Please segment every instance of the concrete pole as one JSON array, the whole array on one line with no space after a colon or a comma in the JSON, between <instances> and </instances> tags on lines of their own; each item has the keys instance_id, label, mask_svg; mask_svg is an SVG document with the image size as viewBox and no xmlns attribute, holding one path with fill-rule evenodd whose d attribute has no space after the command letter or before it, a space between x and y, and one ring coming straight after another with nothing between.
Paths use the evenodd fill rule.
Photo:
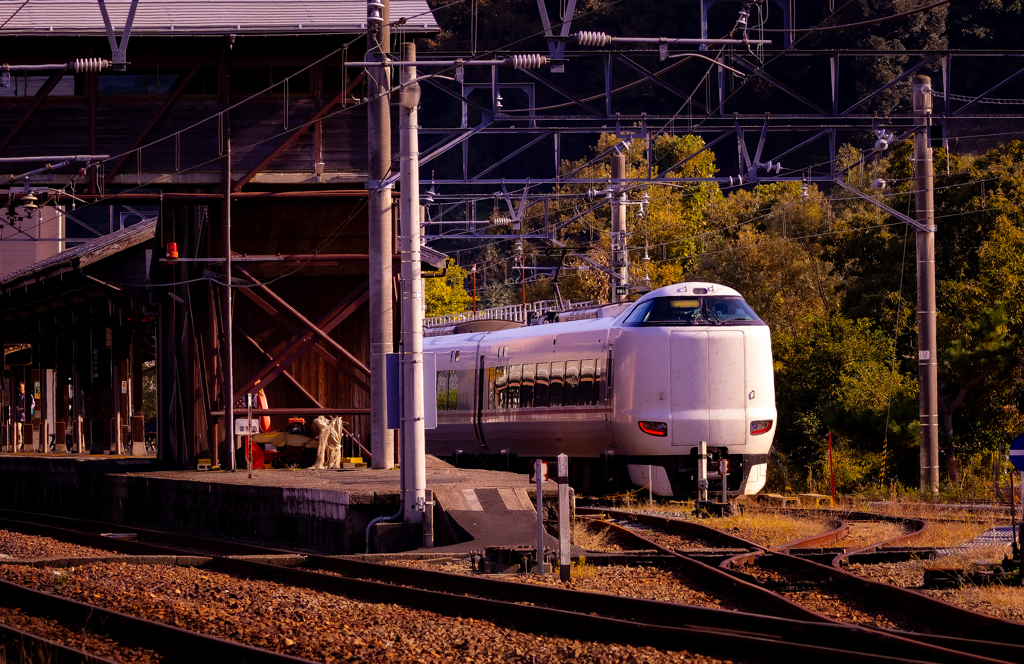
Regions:
<instances>
[{"instance_id":1,"label":"concrete pole","mask_svg":"<svg viewBox=\"0 0 1024 664\"><path fill-rule=\"evenodd\" d=\"M571 582L571 567L570 524L569 514L570 510L569 499L569 485L568 458L566 454L559 454L557 458L559 529L559 558L560 580L564 582Z\"/></svg>"},{"instance_id":2,"label":"concrete pole","mask_svg":"<svg viewBox=\"0 0 1024 664\"><path fill-rule=\"evenodd\" d=\"M389 469L395 464L394 433L386 427L387 399L385 356L393 351L392 210L392 187L380 187L380 183L389 176L392 156L389 96L379 96L390 88L391 67L379 67L369 70L368 88L368 146L369 181L366 186L370 192L368 205L369 225L369 244L370 372L370 426L371 466L375 469ZM390 32L389 0L383 0L383 27L370 34L368 60L380 60L389 53Z\"/></svg>"},{"instance_id":3,"label":"concrete pole","mask_svg":"<svg viewBox=\"0 0 1024 664\"><path fill-rule=\"evenodd\" d=\"M914 146L916 220L929 230L916 232L918 300L919 364L920 476L920 490L938 494L939 487L938 446L939 423L937 401L937 365L934 222L932 150L929 143L932 112L930 76L915 76L913 80L913 105L916 123L924 128L915 133Z\"/></svg>"},{"instance_id":4,"label":"concrete pole","mask_svg":"<svg viewBox=\"0 0 1024 664\"><path fill-rule=\"evenodd\" d=\"M536 549L537 561L536 574L544 574L544 537L545 531L543 523L544 518L543 501L543 461L538 458L535 462L534 476L536 485L537 538L537 545Z\"/></svg>"},{"instance_id":5,"label":"concrete pole","mask_svg":"<svg viewBox=\"0 0 1024 664\"><path fill-rule=\"evenodd\" d=\"M418 128L417 124L418 88L415 66L402 66L401 71L400 143L401 181L400 216L401 232L399 240L401 256L402 298L401 302L403 395L401 431L402 451L402 471L405 475L403 510L405 522L422 523L425 506L425 474L424 381L422 357L422 340L423 298L420 259ZM402 61L413 62L416 58L415 43L405 43L402 50Z\"/></svg>"},{"instance_id":6,"label":"concrete pole","mask_svg":"<svg viewBox=\"0 0 1024 664\"><path fill-rule=\"evenodd\" d=\"M697 452L697 470L698 502L708 502L708 496L707 461L707 441L699 441Z\"/></svg>"},{"instance_id":7,"label":"concrete pole","mask_svg":"<svg viewBox=\"0 0 1024 664\"><path fill-rule=\"evenodd\" d=\"M618 294L616 286L628 285L628 255L626 251L626 194L619 194L612 206L611 215L611 239L613 246L617 245L619 249L612 249L612 268L619 277L613 278L611 300L612 303L619 303L623 301L623 296ZM625 154L613 155L611 162L611 179L616 180L626 178L626 159ZM611 186L617 188L623 185L616 183Z\"/></svg>"}]
</instances>

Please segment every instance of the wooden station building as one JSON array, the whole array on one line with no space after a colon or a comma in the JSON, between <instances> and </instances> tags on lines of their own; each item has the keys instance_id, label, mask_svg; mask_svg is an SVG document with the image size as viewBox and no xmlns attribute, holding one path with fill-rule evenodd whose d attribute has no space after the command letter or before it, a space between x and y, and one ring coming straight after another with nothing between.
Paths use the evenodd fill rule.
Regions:
<instances>
[{"instance_id":1,"label":"wooden station building","mask_svg":"<svg viewBox=\"0 0 1024 664\"><path fill-rule=\"evenodd\" d=\"M159 457L175 466L189 466L224 439L224 318L220 304L224 282L224 216L230 205L233 293L233 399L263 388L277 429L291 416L341 415L368 450L369 395L367 148L364 74L343 65L366 52L366 1L360 0L139 1L128 40L122 36L131 0L108 0L111 22L126 53L126 71L18 70L14 67L111 57L112 45L95 0L37 0L31 3L0 1L0 63L12 65L9 85L0 91L0 173L15 175L44 167L49 159L4 159L72 155L100 157L81 173L79 162L27 180L40 206L53 206L67 215L65 226L88 226L87 215L112 205L147 206L152 218L70 247L57 255L6 275L0 263L0 337L12 362L19 344L32 344L30 364L5 365L4 442L9 445L14 433L11 408L19 379L40 390L33 424L51 435L70 435L75 451L120 452L128 439L137 454L142 447L143 373L155 359ZM396 40L438 30L425 0L391 0L391 20L408 19L391 32ZM23 207L24 180L10 183L0 244L32 222Z\"/></svg>"}]
</instances>

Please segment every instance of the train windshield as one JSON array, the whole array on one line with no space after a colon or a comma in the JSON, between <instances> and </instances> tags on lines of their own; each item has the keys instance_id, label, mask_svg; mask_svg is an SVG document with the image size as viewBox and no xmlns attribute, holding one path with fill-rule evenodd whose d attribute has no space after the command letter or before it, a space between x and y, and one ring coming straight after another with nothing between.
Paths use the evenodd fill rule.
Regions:
<instances>
[{"instance_id":1,"label":"train windshield","mask_svg":"<svg viewBox=\"0 0 1024 664\"><path fill-rule=\"evenodd\" d=\"M699 325L762 325L763 323L746 302L740 297L657 297L636 307L623 324L630 326L676 326Z\"/></svg>"}]
</instances>

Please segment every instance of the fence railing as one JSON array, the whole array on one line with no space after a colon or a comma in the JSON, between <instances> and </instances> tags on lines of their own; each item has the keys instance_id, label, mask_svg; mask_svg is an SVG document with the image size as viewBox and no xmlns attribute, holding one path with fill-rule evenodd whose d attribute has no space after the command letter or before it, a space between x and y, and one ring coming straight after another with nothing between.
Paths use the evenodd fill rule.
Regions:
<instances>
[{"instance_id":1,"label":"fence railing","mask_svg":"<svg viewBox=\"0 0 1024 664\"><path fill-rule=\"evenodd\" d=\"M561 312L576 310L594 306L595 302L591 301L572 303L566 301L560 307L556 300L545 300L525 304L510 305L482 310L475 313L471 312L466 312L458 314L449 314L425 318L423 324L425 328L433 328L449 326L472 321L485 320L502 320L514 322L525 323L529 320L532 311L536 320L543 320L545 314L552 311Z\"/></svg>"}]
</instances>

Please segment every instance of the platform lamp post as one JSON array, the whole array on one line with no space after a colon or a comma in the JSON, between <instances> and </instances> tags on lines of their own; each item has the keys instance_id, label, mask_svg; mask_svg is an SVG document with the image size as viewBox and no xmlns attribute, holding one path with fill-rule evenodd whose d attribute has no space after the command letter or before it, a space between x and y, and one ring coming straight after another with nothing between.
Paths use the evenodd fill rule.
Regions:
<instances>
[{"instance_id":1,"label":"platform lamp post","mask_svg":"<svg viewBox=\"0 0 1024 664\"><path fill-rule=\"evenodd\" d=\"M418 108L421 94L414 65L402 65L401 70L400 117L400 166L401 170L400 215L401 231L399 241L401 256L402 295L401 304L401 368L403 387L401 420L402 472L405 478L403 502L403 518L406 523L423 523L426 503L424 373L423 368L423 289L420 262L420 229L418 135ZM416 58L415 43L405 43L402 47L403 62L414 62Z\"/></svg>"}]
</instances>

